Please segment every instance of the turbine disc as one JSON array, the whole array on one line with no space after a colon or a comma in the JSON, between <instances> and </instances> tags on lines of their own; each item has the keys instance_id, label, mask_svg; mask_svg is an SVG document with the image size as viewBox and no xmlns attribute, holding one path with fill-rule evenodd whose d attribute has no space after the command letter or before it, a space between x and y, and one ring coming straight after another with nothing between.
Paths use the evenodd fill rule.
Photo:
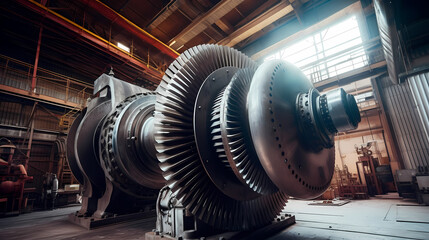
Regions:
<instances>
[{"instance_id":1,"label":"turbine disc","mask_svg":"<svg viewBox=\"0 0 429 240\"><path fill-rule=\"evenodd\" d=\"M310 139L301 139L296 114L297 94L308 92L313 86L303 73L293 65L281 60L274 60L262 64L255 73L249 92L248 109L250 129L255 148L262 165L270 178L277 187L288 195L299 198L313 198L322 194L330 184L334 168L334 148L321 148L313 151L307 147ZM307 100L304 104L311 104Z\"/></svg>"},{"instance_id":2,"label":"turbine disc","mask_svg":"<svg viewBox=\"0 0 429 240\"><path fill-rule=\"evenodd\" d=\"M232 48L214 45L200 45L187 50L172 63L167 70L157 90L158 94L155 109L156 131L155 140L161 167L168 185L176 196L189 211L201 220L218 229L233 230L241 230L259 226L269 224L285 205L287 198L285 194L280 192L262 196L252 200L242 201L235 200L221 192L211 180L207 174L199 157L194 136L193 123L194 105L200 88L206 78L214 71L220 68L229 66L241 69L246 68L256 69L256 64L245 55Z\"/></svg>"},{"instance_id":3,"label":"turbine disc","mask_svg":"<svg viewBox=\"0 0 429 240\"><path fill-rule=\"evenodd\" d=\"M254 191L260 194L268 194L278 191L277 187L273 184L260 163L253 145L248 124L246 106L248 93L254 72L252 69L240 69L233 77L229 84L218 96L212 110L212 129L213 139L217 140L214 146L219 157L222 161L226 162L226 166L230 169L243 184L245 184Z\"/></svg>"}]
</instances>

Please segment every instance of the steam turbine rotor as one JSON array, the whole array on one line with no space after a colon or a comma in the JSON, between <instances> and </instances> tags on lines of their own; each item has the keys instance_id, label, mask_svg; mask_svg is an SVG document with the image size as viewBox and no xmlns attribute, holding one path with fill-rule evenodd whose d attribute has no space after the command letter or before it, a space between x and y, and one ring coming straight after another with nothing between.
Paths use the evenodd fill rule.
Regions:
<instances>
[{"instance_id":1,"label":"steam turbine rotor","mask_svg":"<svg viewBox=\"0 0 429 240\"><path fill-rule=\"evenodd\" d=\"M190 212L204 222L218 229L240 230L268 224L283 208L287 199L285 194L278 191L265 195L261 195L239 180L232 171L225 168L225 162L218 158L210 130L210 122L213 105L220 90L227 86L234 74L240 69L250 69L255 70L257 65L248 57L232 48L214 45L200 45L186 51L173 62L167 70L157 90L158 94L155 109L156 146L161 168L167 181L167 184ZM246 195L242 196L231 191L232 188Z\"/></svg>"},{"instance_id":2,"label":"steam turbine rotor","mask_svg":"<svg viewBox=\"0 0 429 240\"><path fill-rule=\"evenodd\" d=\"M278 60L266 62L259 66L246 56L238 51L228 47L213 45L202 45L188 49L169 66L159 86L155 107L155 139L158 159L165 178L174 195L182 202L183 206L199 219L217 229L232 230L244 230L268 224L279 214L285 205L288 195L300 198L313 198L323 193L330 184L334 167L334 157L333 136L337 132L356 128L360 118L359 111L353 97L345 93L342 89L320 94L297 68L286 62Z\"/></svg>"}]
</instances>

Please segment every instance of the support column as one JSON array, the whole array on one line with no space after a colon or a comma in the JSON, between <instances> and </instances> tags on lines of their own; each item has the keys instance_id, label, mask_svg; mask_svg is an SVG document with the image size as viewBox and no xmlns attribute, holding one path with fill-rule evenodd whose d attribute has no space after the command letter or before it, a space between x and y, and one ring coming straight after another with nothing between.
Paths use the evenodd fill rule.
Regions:
<instances>
[{"instance_id":1,"label":"support column","mask_svg":"<svg viewBox=\"0 0 429 240\"><path fill-rule=\"evenodd\" d=\"M33 72L32 79L31 87L31 91L33 94L36 86L37 78L37 74L38 66L40 50L42 34L43 30L43 25L41 25L40 28L39 34L37 47L35 60Z\"/></svg>"}]
</instances>

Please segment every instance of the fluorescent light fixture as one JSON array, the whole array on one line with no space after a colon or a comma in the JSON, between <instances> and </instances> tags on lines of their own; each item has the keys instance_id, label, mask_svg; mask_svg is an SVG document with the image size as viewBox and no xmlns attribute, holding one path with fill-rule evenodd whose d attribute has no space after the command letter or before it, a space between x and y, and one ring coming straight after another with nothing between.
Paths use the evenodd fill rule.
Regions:
<instances>
[{"instance_id":1,"label":"fluorescent light fixture","mask_svg":"<svg viewBox=\"0 0 429 240\"><path fill-rule=\"evenodd\" d=\"M119 48L129 53L130 52L130 48L124 45L119 42L118 41L117 45Z\"/></svg>"}]
</instances>

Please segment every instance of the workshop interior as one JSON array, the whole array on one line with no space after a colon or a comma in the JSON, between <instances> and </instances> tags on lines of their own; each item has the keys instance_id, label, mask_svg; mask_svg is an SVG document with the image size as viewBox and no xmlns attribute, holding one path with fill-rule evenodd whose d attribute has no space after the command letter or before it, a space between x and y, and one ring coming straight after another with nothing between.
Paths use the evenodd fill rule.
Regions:
<instances>
[{"instance_id":1,"label":"workshop interior","mask_svg":"<svg viewBox=\"0 0 429 240\"><path fill-rule=\"evenodd\" d=\"M422 0L131 0L5 0L0 3L1 46L0 53L0 239L7 239L202 239L429 239L429 27L429 2Z\"/></svg>"}]
</instances>

